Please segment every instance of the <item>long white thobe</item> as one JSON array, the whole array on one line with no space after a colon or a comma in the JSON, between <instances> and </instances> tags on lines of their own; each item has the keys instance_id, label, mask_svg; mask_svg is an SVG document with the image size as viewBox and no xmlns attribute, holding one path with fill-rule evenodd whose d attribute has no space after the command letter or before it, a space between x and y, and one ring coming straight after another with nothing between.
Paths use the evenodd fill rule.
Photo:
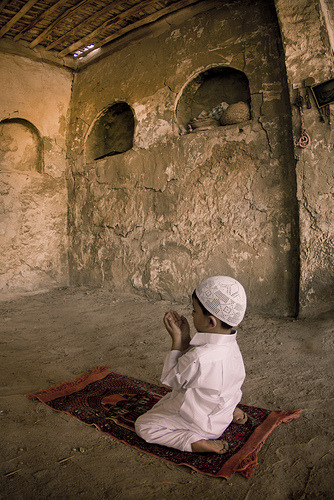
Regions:
<instances>
[{"instance_id":1,"label":"long white thobe","mask_svg":"<svg viewBox=\"0 0 334 500\"><path fill-rule=\"evenodd\" d=\"M234 409L241 399L242 394L241 389L245 376L245 371L242 356L236 340L237 332L229 334L196 333L190 343L190 349L185 353L174 349L166 356L161 379L162 383L174 389L165 396L150 410L138 418L135 425L137 434L148 442L160 444L184 451L192 451L191 444L201 439L218 439L232 421Z\"/></svg>"}]
</instances>

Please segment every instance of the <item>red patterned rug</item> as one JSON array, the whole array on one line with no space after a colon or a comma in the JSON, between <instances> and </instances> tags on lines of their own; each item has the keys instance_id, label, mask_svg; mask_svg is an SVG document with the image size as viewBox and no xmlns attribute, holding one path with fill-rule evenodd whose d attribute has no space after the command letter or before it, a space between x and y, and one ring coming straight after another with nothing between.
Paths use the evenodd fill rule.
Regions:
<instances>
[{"instance_id":1,"label":"red patterned rug","mask_svg":"<svg viewBox=\"0 0 334 500\"><path fill-rule=\"evenodd\" d=\"M28 394L29 399L37 399L57 411L65 412L90 425L94 425L100 430L121 441L141 451L166 460L175 464L188 466L199 472L216 477L229 478L234 472L238 472L247 478L251 476L257 466L257 453L260 449L271 432L280 424L299 417L302 410L290 411L275 411L239 404L240 408L247 413L248 419L245 425L230 424L221 437L229 443L229 451L222 455L211 453L197 453L183 452L159 445L149 444L136 435L134 428L134 422L139 416L147 411L163 396L170 390L167 388L115 373L106 368L97 368L73 382L66 382L58 387L54 387L36 394Z\"/></svg>"}]
</instances>

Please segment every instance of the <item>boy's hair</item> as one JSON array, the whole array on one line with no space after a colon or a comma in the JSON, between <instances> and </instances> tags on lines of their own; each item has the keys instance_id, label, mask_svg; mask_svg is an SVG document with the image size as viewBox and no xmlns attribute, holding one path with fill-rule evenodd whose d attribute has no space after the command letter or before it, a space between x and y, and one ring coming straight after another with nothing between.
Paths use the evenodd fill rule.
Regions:
<instances>
[{"instance_id":1,"label":"boy's hair","mask_svg":"<svg viewBox=\"0 0 334 500\"><path fill-rule=\"evenodd\" d=\"M215 316L207 310L203 305L197 296L196 291L195 289L192 295L192 298L196 300L200 306L202 311L204 315L209 316ZM232 327L218 318L215 319L218 319L220 321L221 325L222 328L227 329L231 329Z\"/></svg>"}]
</instances>

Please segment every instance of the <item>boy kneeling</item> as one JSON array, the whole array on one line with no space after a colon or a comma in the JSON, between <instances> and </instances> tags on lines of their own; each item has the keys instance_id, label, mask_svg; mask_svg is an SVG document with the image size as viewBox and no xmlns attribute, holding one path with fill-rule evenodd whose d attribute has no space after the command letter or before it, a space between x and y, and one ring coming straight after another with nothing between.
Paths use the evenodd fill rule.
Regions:
<instances>
[{"instance_id":1,"label":"boy kneeling","mask_svg":"<svg viewBox=\"0 0 334 500\"><path fill-rule=\"evenodd\" d=\"M176 311L168 311L164 317L164 324L172 340L172 348L165 361L160 382L174 389L165 396L149 411L138 418L135 424L137 434L149 443L155 443L189 452L208 452L223 453L227 451L227 443L218 439L232 421L242 424L247 420L247 416L236 407L242 397L241 387L245 377L245 371L242 356L236 340L237 332L233 328L241 322L246 310L246 294L242 285L234 279L226 276L214 276L201 283L193 294L193 323L197 332L191 340L189 323L184 316L180 316Z\"/></svg>"}]
</instances>

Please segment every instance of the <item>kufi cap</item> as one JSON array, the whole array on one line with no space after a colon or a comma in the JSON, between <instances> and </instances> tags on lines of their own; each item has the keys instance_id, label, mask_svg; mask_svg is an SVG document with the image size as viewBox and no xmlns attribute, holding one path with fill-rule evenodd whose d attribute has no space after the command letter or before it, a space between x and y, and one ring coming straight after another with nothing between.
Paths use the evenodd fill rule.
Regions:
<instances>
[{"instance_id":1,"label":"kufi cap","mask_svg":"<svg viewBox=\"0 0 334 500\"><path fill-rule=\"evenodd\" d=\"M242 285L235 279L227 276L215 276L207 279L200 284L195 290L198 299L207 310L216 317L225 323L231 326L237 326L242 320L245 314L247 305L247 300L245 291Z\"/></svg>"}]
</instances>

